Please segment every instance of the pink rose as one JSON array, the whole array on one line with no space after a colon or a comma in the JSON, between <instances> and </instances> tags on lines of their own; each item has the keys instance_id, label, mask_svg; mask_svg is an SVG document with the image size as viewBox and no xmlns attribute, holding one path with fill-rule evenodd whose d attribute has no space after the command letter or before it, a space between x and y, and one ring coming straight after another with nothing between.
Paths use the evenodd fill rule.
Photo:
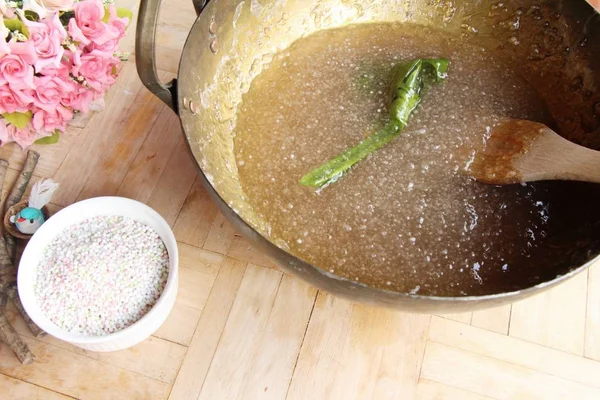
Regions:
<instances>
[{"instance_id":1,"label":"pink rose","mask_svg":"<svg viewBox=\"0 0 600 400\"><path fill-rule=\"evenodd\" d=\"M9 133L8 127L4 119L0 119L0 146L3 146L13 141L12 137Z\"/></svg>"},{"instance_id":2,"label":"pink rose","mask_svg":"<svg viewBox=\"0 0 600 400\"><path fill-rule=\"evenodd\" d=\"M39 71L43 76L58 77L66 81L69 77L69 74L71 70L71 66L68 62L62 59L58 67L52 64L46 66Z\"/></svg>"},{"instance_id":3,"label":"pink rose","mask_svg":"<svg viewBox=\"0 0 600 400\"><path fill-rule=\"evenodd\" d=\"M49 76L56 76L61 78L64 80L68 80L70 74L77 76L79 73L79 67L81 66L81 62L80 58L82 51L81 49L77 48L75 52L65 49L59 65L58 67L51 64L46 66L40 71L42 75Z\"/></svg>"},{"instance_id":4,"label":"pink rose","mask_svg":"<svg viewBox=\"0 0 600 400\"><path fill-rule=\"evenodd\" d=\"M99 0L84 0L74 4L75 18L70 18L68 25L68 29L69 33L75 41L79 42L86 46L93 42L99 45L103 44L107 41L118 38L119 32L115 27L108 25L101 21L105 13L103 3Z\"/></svg>"},{"instance_id":5,"label":"pink rose","mask_svg":"<svg viewBox=\"0 0 600 400\"><path fill-rule=\"evenodd\" d=\"M72 70L71 72L74 76L79 75L79 68L81 67L82 63L81 59L82 51L82 50L78 48L73 53L69 50L65 51L65 54L70 63Z\"/></svg>"},{"instance_id":6,"label":"pink rose","mask_svg":"<svg viewBox=\"0 0 600 400\"><path fill-rule=\"evenodd\" d=\"M35 77L35 82L36 88L34 94L34 105L43 110L50 112L56 109L63 97L68 93L75 90L75 84L69 80L64 80L59 77L45 76L40 77Z\"/></svg>"},{"instance_id":7,"label":"pink rose","mask_svg":"<svg viewBox=\"0 0 600 400\"><path fill-rule=\"evenodd\" d=\"M120 60L112 55L95 50L91 52L81 56L81 65L79 72L86 80L89 86L95 90L101 92L109 88L115 81L115 77L112 72L114 67L116 67L120 62Z\"/></svg>"},{"instance_id":8,"label":"pink rose","mask_svg":"<svg viewBox=\"0 0 600 400\"><path fill-rule=\"evenodd\" d=\"M72 109L73 110L77 110L85 113L89 112L90 104L94 97L94 92L91 90L83 86L79 86L75 91L69 93L61 99L61 104Z\"/></svg>"},{"instance_id":9,"label":"pink rose","mask_svg":"<svg viewBox=\"0 0 600 400\"><path fill-rule=\"evenodd\" d=\"M50 111L42 110L38 110L34 115L32 120L34 129L40 133L51 135L56 130L65 131L68 120L69 122L73 117L73 113L69 110L62 106L58 106L55 110Z\"/></svg>"},{"instance_id":10,"label":"pink rose","mask_svg":"<svg viewBox=\"0 0 600 400\"><path fill-rule=\"evenodd\" d=\"M21 129L11 124L7 125L7 136L11 138L15 142L23 149L25 149L33 144L38 137L30 122L26 127Z\"/></svg>"},{"instance_id":11,"label":"pink rose","mask_svg":"<svg viewBox=\"0 0 600 400\"><path fill-rule=\"evenodd\" d=\"M24 42L18 42L13 40L8 43L11 50L11 54L15 54L20 56L26 63L30 64L34 64L37 60L37 54L35 50L35 46L33 40L28 40Z\"/></svg>"},{"instance_id":12,"label":"pink rose","mask_svg":"<svg viewBox=\"0 0 600 400\"><path fill-rule=\"evenodd\" d=\"M118 17L116 8L111 6L109 9L110 18L109 16L108 24L116 29L119 33L118 39L124 38L126 29L129 23L129 18L120 18Z\"/></svg>"},{"instance_id":13,"label":"pink rose","mask_svg":"<svg viewBox=\"0 0 600 400\"><path fill-rule=\"evenodd\" d=\"M17 90L28 88L34 88L33 77L34 71L31 65L37 58L32 40L25 42L12 42L8 43L11 53L3 56L0 60L0 84L7 83L14 89Z\"/></svg>"},{"instance_id":14,"label":"pink rose","mask_svg":"<svg viewBox=\"0 0 600 400\"><path fill-rule=\"evenodd\" d=\"M0 86L0 113L24 112L28 110L30 104L34 101L33 95L33 90L15 90L5 83L4 85Z\"/></svg>"},{"instance_id":15,"label":"pink rose","mask_svg":"<svg viewBox=\"0 0 600 400\"><path fill-rule=\"evenodd\" d=\"M97 50L102 52L109 53L109 55L111 55L117 50L118 44L118 39L114 39L108 41L101 45L95 44L96 43L91 43L88 47L90 52L94 50Z\"/></svg>"},{"instance_id":16,"label":"pink rose","mask_svg":"<svg viewBox=\"0 0 600 400\"><path fill-rule=\"evenodd\" d=\"M47 18L41 22L36 22L25 20L28 29L30 34L30 40L33 41L38 58L34 66L36 72L40 72L45 66L52 65L58 68L60 64L64 51L61 43L67 38L67 34L59 19L57 12L52 18Z\"/></svg>"},{"instance_id":17,"label":"pink rose","mask_svg":"<svg viewBox=\"0 0 600 400\"><path fill-rule=\"evenodd\" d=\"M77 24L75 18L71 18L68 23L68 32L69 34L75 42L79 42L84 45L89 45L92 41L86 37L81 30Z\"/></svg>"},{"instance_id":18,"label":"pink rose","mask_svg":"<svg viewBox=\"0 0 600 400\"><path fill-rule=\"evenodd\" d=\"M0 58L0 84L7 83L15 89L33 88L35 87L33 82L34 74L33 67L25 62L20 56L14 54L10 54Z\"/></svg>"}]
</instances>

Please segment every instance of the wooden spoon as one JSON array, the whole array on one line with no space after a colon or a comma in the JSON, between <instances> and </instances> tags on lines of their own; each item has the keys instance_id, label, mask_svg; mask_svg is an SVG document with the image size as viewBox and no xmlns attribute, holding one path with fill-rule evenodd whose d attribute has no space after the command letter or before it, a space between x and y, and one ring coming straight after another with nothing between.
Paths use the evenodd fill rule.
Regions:
<instances>
[{"instance_id":1,"label":"wooden spoon","mask_svg":"<svg viewBox=\"0 0 600 400\"><path fill-rule=\"evenodd\" d=\"M573 143L565 139L543 124L530 121L509 119L493 128L483 150L475 154L473 161L467 168L474 178L485 183L500 185L543 180L571 180L600 183L600 152Z\"/></svg>"}]
</instances>

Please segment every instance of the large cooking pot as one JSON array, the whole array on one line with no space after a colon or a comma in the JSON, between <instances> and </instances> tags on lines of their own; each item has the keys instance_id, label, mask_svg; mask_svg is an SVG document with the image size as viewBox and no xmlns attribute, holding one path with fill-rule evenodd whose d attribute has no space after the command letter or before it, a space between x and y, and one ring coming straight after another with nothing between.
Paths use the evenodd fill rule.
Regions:
<instances>
[{"instance_id":1,"label":"large cooking pot","mask_svg":"<svg viewBox=\"0 0 600 400\"><path fill-rule=\"evenodd\" d=\"M487 36L505 51L522 52L523 60L536 59L541 69L552 63L555 76L540 74L560 85L574 85L568 97L560 95L550 107L575 116L561 129L574 132L580 128L586 133L577 138L583 144L600 150L599 105L594 89L599 70L596 13L585 1L548 1L506 0L497 4L479 0L233 0L196 0L194 4L198 17L189 34L183 50L177 79L167 84L158 81L154 57L154 41L160 0L142 0L137 28L136 57L138 72L145 86L178 113L187 142L205 187L228 220L255 246L273 258L285 270L332 294L358 301L417 312L458 312L496 306L525 298L563 282L584 270L598 258L598 247L590 248L584 261L570 269L558 271L551 279L517 291L466 297L438 297L395 292L367 286L331 274L292 255L268 240L262 223L249 205L244 202L234 159L232 127L237 107L252 80L271 59L274 52L286 48L296 39L318 30L356 23L395 21L425 24L465 35ZM528 26L516 33L514 28L520 17L529 19ZM516 18L510 23L499 24L498 19ZM510 45L518 34L521 46Z\"/></svg>"}]
</instances>

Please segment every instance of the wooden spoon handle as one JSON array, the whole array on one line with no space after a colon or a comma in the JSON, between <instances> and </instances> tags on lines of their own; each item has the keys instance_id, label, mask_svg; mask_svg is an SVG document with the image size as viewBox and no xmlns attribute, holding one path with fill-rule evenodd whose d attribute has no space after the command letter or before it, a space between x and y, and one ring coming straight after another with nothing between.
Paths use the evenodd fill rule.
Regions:
<instances>
[{"instance_id":1,"label":"wooden spoon handle","mask_svg":"<svg viewBox=\"0 0 600 400\"><path fill-rule=\"evenodd\" d=\"M560 159L555 160L555 164L556 178L562 180L575 180L587 182L600 183L600 151L593 150L573 143L561 137L560 139L563 143L564 152L561 155Z\"/></svg>"}]
</instances>

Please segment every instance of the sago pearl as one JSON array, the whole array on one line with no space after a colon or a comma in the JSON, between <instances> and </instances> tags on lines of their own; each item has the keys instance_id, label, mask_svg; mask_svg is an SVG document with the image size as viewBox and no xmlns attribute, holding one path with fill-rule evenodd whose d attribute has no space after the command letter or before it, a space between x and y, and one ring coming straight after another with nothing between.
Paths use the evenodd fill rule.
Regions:
<instances>
[{"instance_id":1,"label":"sago pearl","mask_svg":"<svg viewBox=\"0 0 600 400\"><path fill-rule=\"evenodd\" d=\"M152 308L160 296L167 281L169 260L166 248L158 234L150 227L126 217L116 216L102 216L92 218L71 226L59 234L46 248L36 272L35 295L42 312L53 322L61 328L72 333L99 336L117 332L139 320Z\"/></svg>"}]
</instances>

